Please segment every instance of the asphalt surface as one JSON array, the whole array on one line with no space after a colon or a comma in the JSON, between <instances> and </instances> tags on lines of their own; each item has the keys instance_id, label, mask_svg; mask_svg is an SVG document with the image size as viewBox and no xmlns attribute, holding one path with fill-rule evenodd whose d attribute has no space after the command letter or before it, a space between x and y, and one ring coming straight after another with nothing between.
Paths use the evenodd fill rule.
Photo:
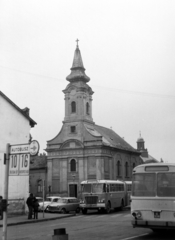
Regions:
<instances>
[{"instance_id":1,"label":"asphalt surface","mask_svg":"<svg viewBox=\"0 0 175 240\"><path fill-rule=\"evenodd\" d=\"M38 215L38 219L28 219L28 215L27 214L21 215L15 215L7 216L7 226L19 225L24 224L35 223L45 221L54 220L64 218L71 217L76 215L76 212L72 212L68 214L54 213L47 213L39 212ZM0 228L3 227L3 220L0 220ZM123 209L125 210L129 210L130 208L130 206L127 206Z\"/></svg>"},{"instance_id":2,"label":"asphalt surface","mask_svg":"<svg viewBox=\"0 0 175 240\"><path fill-rule=\"evenodd\" d=\"M23 215L19 215L9 216L7 218L7 226L10 226L24 224L35 223L45 221L54 220L62 218L66 218L69 217L74 216L77 214L73 212L72 213L66 214L44 213L44 214L40 212L38 214L38 219L28 219L28 215L27 214ZM3 227L3 220L0 220L0 228Z\"/></svg>"}]
</instances>

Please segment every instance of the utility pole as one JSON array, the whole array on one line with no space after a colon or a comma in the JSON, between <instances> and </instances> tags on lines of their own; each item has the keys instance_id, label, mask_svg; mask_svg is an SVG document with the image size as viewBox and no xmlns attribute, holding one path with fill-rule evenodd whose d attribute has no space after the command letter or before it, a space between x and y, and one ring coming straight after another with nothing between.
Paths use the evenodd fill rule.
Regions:
<instances>
[{"instance_id":1,"label":"utility pole","mask_svg":"<svg viewBox=\"0 0 175 240\"><path fill-rule=\"evenodd\" d=\"M5 165L5 169L4 184L4 195L3 199L5 207L5 209L3 211L3 225L2 240L7 240L7 211L8 195L8 190L9 174L9 158L10 148L10 144L7 144L6 147Z\"/></svg>"}]
</instances>

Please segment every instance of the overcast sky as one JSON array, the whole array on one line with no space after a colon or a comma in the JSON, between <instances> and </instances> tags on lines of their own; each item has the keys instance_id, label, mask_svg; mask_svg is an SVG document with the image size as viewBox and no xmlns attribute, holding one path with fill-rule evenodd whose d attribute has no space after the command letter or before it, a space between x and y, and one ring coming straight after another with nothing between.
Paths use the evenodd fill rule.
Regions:
<instances>
[{"instance_id":1,"label":"overcast sky","mask_svg":"<svg viewBox=\"0 0 175 240\"><path fill-rule=\"evenodd\" d=\"M75 39L79 39L79 46L87 76L92 80L88 83L94 92L93 99L93 119L96 124L112 129L136 149L136 143L140 132L145 141L145 146L148 150L149 154L158 160L162 159L166 162L175 162L174 152L175 144L175 11L175 1L147 0L119 0L36 0L0 0L0 90L16 104L21 108L30 107L30 117L38 123L31 131L33 138L39 141L42 153L46 147L47 141L55 137L61 129L64 118L64 95L62 91L67 85L66 76L70 74L76 44Z\"/></svg>"}]
</instances>

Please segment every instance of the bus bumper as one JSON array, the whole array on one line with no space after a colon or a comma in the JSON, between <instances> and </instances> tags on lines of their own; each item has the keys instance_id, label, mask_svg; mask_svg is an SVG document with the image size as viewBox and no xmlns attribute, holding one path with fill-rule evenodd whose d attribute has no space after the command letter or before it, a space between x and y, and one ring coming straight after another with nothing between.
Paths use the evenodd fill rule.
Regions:
<instances>
[{"instance_id":1,"label":"bus bumper","mask_svg":"<svg viewBox=\"0 0 175 240\"><path fill-rule=\"evenodd\" d=\"M106 208L105 203L100 203L96 204L80 204L80 208L83 209L100 209L98 210L102 209L105 209Z\"/></svg>"},{"instance_id":2,"label":"bus bumper","mask_svg":"<svg viewBox=\"0 0 175 240\"><path fill-rule=\"evenodd\" d=\"M175 231L175 222L161 221L153 221L137 220L132 220L131 222L134 228L137 227L146 228L157 229L161 228L162 229L174 229Z\"/></svg>"}]
</instances>

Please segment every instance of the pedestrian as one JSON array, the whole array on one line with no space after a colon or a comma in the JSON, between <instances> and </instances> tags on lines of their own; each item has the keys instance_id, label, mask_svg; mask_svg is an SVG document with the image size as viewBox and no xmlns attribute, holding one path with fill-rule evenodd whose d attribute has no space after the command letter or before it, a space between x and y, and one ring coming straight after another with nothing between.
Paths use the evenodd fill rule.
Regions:
<instances>
[{"instance_id":1,"label":"pedestrian","mask_svg":"<svg viewBox=\"0 0 175 240\"><path fill-rule=\"evenodd\" d=\"M29 196L27 199L26 203L28 207L29 212L28 213L28 219L32 219L33 205L33 195L31 192Z\"/></svg>"},{"instance_id":2,"label":"pedestrian","mask_svg":"<svg viewBox=\"0 0 175 240\"><path fill-rule=\"evenodd\" d=\"M35 198L34 197L33 205L34 215L34 219L38 219L38 212L39 204L37 199Z\"/></svg>"},{"instance_id":3,"label":"pedestrian","mask_svg":"<svg viewBox=\"0 0 175 240\"><path fill-rule=\"evenodd\" d=\"M0 220L4 219L3 218L2 204L2 200L3 200L2 196L0 196Z\"/></svg>"}]
</instances>

